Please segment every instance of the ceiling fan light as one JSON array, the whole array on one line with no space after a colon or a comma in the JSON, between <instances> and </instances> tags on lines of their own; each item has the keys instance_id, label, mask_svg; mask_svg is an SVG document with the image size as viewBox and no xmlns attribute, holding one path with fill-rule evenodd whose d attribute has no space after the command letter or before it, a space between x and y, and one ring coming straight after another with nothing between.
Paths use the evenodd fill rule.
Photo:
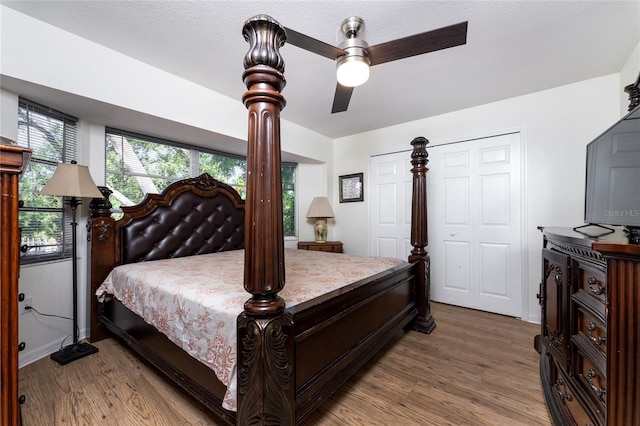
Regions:
<instances>
[{"instance_id":1,"label":"ceiling fan light","mask_svg":"<svg viewBox=\"0 0 640 426\"><path fill-rule=\"evenodd\" d=\"M369 65L362 56L348 56L338 62L337 72L336 73L338 82L342 85L348 87L355 87L361 85L367 81L369 77Z\"/></svg>"}]
</instances>

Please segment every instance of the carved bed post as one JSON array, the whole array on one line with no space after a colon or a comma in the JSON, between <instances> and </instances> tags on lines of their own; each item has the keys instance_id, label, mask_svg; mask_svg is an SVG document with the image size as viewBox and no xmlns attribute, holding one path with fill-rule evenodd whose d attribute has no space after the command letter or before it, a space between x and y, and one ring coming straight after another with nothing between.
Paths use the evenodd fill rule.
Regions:
<instances>
[{"instance_id":1,"label":"carved bed post","mask_svg":"<svg viewBox=\"0 0 640 426\"><path fill-rule=\"evenodd\" d=\"M408 262L417 263L416 298L416 304L418 315L413 325L414 329L427 334L432 332L436 325L430 310L430 259L426 247L428 243L427 218L427 202L426 177L428 158L426 146L429 142L425 137L417 137L411 143L413 150L411 157L413 180L411 241L413 248Z\"/></svg>"},{"instance_id":2,"label":"carved bed post","mask_svg":"<svg viewBox=\"0 0 640 426\"><path fill-rule=\"evenodd\" d=\"M90 218L87 225L90 244L89 254L90 276L91 313L90 320L90 341L95 342L110 337L107 331L100 321L102 314L103 306L95 296L97 290L108 274L118 263L114 239L115 220L111 216L111 204L108 199L112 191L106 187L98 186L104 198L93 198L90 204Z\"/></svg>"},{"instance_id":3,"label":"carved bed post","mask_svg":"<svg viewBox=\"0 0 640 426\"><path fill-rule=\"evenodd\" d=\"M628 110L629 112L635 108L636 106L640 105L640 73L635 82L624 87L624 91L629 95L629 103Z\"/></svg>"},{"instance_id":4,"label":"carved bed post","mask_svg":"<svg viewBox=\"0 0 640 426\"><path fill-rule=\"evenodd\" d=\"M280 112L286 102L280 92L285 85L284 62L278 50L286 41L285 29L276 21L267 15L258 15L248 20L244 25L242 34L251 47L245 57L243 78L248 90L242 97L249 112L247 166L247 189L246 202L244 287L252 296L245 304L245 310L238 318L238 396L237 425L260 425L272 424L291 425L295 424L295 408L293 375L293 330L291 316L278 292L285 286L283 217L281 177Z\"/></svg>"}]
</instances>

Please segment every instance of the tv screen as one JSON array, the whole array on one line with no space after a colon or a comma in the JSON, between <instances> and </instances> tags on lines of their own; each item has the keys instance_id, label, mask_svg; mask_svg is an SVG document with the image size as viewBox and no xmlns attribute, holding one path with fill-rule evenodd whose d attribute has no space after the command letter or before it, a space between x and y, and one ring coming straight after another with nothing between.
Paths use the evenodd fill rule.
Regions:
<instances>
[{"instance_id":1,"label":"tv screen","mask_svg":"<svg viewBox=\"0 0 640 426\"><path fill-rule=\"evenodd\" d=\"M596 224L623 225L629 227L640 227L640 107L636 107L634 110L587 146L586 184L585 205L585 223Z\"/></svg>"}]
</instances>

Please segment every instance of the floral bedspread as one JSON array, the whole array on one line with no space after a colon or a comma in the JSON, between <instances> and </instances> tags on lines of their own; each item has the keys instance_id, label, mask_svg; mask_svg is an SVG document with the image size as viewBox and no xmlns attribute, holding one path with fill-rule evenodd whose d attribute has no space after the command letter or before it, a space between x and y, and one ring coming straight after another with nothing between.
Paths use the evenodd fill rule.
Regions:
<instances>
[{"instance_id":1,"label":"floral bedspread","mask_svg":"<svg viewBox=\"0 0 640 426\"><path fill-rule=\"evenodd\" d=\"M101 302L110 296L114 297L157 329L188 353L212 369L220 381L228 388L222 406L229 410L236 411L236 319L243 310L244 303L250 296L243 288L244 249L211 254L137 263L118 266L111 272L96 293ZM379 258L289 249L285 249L286 285L280 295L290 307L403 263L401 259Z\"/></svg>"}]
</instances>

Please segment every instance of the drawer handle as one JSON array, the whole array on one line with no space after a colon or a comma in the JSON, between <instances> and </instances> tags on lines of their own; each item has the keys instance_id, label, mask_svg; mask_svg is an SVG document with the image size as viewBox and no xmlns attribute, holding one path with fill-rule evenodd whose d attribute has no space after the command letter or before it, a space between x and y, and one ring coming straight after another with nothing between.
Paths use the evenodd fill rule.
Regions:
<instances>
[{"instance_id":1,"label":"drawer handle","mask_svg":"<svg viewBox=\"0 0 640 426\"><path fill-rule=\"evenodd\" d=\"M592 276L588 278L587 283L592 293L596 295L600 295L603 293L604 287L597 284L598 280L594 277Z\"/></svg>"},{"instance_id":2,"label":"drawer handle","mask_svg":"<svg viewBox=\"0 0 640 426\"><path fill-rule=\"evenodd\" d=\"M564 386L564 382L562 379L558 379L555 384L554 386L556 389L559 395L561 400L565 400L570 401L572 400L572 396L568 393L564 393L559 387Z\"/></svg>"},{"instance_id":3,"label":"drawer handle","mask_svg":"<svg viewBox=\"0 0 640 426\"><path fill-rule=\"evenodd\" d=\"M605 343L606 341L606 337L602 336L603 337L596 337L592 335L592 332L597 328L595 324L591 322L589 322L587 326L588 334L591 341L597 345L601 345Z\"/></svg>"},{"instance_id":4,"label":"drawer handle","mask_svg":"<svg viewBox=\"0 0 640 426\"><path fill-rule=\"evenodd\" d=\"M594 369L589 369L587 373L587 374L589 385L592 390L601 401L604 402L603 397L606 393L606 389L604 389L600 388L593 384L592 379L598 376Z\"/></svg>"}]
</instances>

